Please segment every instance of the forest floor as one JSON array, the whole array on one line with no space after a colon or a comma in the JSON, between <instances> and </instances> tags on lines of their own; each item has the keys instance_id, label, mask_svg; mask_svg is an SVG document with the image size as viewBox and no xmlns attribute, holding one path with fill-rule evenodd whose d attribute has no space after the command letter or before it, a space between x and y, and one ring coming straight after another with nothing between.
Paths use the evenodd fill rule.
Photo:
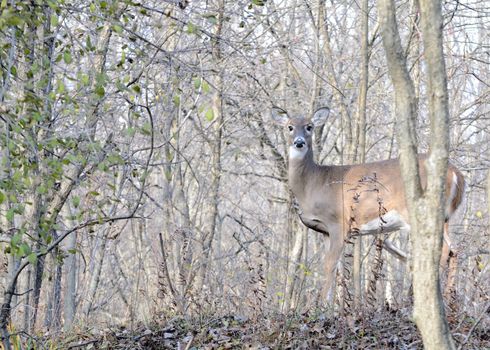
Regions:
<instances>
[{"instance_id":1,"label":"forest floor","mask_svg":"<svg viewBox=\"0 0 490 350\"><path fill-rule=\"evenodd\" d=\"M284 316L277 316L258 319L248 319L235 316L214 317L202 317L198 320L187 320L178 318L157 322L152 327L140 325L131 330L123 327L111 328L100 331L86 331L74 333L56 339L52 338L38 339L36 348L65 349L180 349L184 350L199 349L375 349L422 349L422 341L415 325L406 313L385 311L362 316L355 320L343 317L329 318L316 315ZM466 316L451 325L453 336L459 348L466 349L490 349L490 330L486 321L479 322Z\"/></svg>"}]
</instances>

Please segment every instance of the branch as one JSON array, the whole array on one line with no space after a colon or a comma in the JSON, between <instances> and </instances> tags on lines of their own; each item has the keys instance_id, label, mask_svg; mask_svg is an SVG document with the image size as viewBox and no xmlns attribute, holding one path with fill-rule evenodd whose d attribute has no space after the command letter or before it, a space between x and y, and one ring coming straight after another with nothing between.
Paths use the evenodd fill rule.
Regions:
<instances>
[{"instance_id":1,"label":"branch","mask_svg":"<svg viewBox=\"0 0 490 350\"><path fill-rule=\"evenodd\" d=\"M401 166L407 197L407 203L413 203L422 196L422 188L419 176L419 165L417 159L416 114L417 116L417 101L413 82L407 69L407 63L405 54L401 45L401 41L397 25L395 11L395 5L393 0L378 0L378 9L383 45L385 49L389 72L395 92L395 106L397 118L397 138L400 145L400 168Z\"/></svg>"},{"instance_id":2,"label":"branch","mask_svg":"<svg viewBox=\"0 0 490 350\"><path fill-rule=\"evenodd\" d=\"M73 167L67 176L63 177L66 181L61 182L60 191L56 191L54 199L51 202L47 211L49 213L51 222L55 222L66 201L72 192L75 186L78 182L81 175L84 171L86 169L86 165L82 164ZM92 171L99 163L103 161L106 156L114 146L112 139L113 135L110 134L101 152L97 155L97 159L93 161L93 162L86 172Z\"/></svg>"},{"instance_id":3,"label":"branch","mask_svg":"<svg viewBox=\"0 0 490 350\"><path fill-rule=\"evenodd\" d=\"M490 303L488 303L486 307L475 322L472 327L468 332L463 342L459 345L458 350L461 350L463 347L468 341L471 335L479 323L480 323L484 316L486 316L488 312L490 309Z\"/></svg>"},{"instance_id":4,"label":"branch","mask_svg":"<svg viewBox=\"0 0 490 350\"><path fill-rule=\"evenodd\" d=\"M108 223L111 223L117 221L138 218L132 213L128 215L104 218L91 219L68 230L62 234L45 249L41 251L36 252L36 258L38 259L50 253L55 248L70 234L86 227ZM9 283L4 293L4 301L1 307L0 314L0 329L5 330L10 317L11 304L12 296L15 295L15 289L17 284L17 280L20 274L27 266L31 264L29 260L25 259L24 261L13 274Z\"/></svg>"}]
</instances>

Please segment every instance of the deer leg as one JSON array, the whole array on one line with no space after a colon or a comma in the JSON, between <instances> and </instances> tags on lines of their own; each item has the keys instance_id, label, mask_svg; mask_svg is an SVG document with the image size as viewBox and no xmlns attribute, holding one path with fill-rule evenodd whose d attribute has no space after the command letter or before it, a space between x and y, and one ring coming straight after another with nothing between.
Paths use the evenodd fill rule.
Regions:
<instances>
[{"instance_id":1,"label":"deer leg","mask_svg":"<svg viewBox=\"0 0 490 350\"><path fill-rule=\"evenodd\" d=\"M386 239L383 243L385 249L391 254L400 260L404 262L408 261L407 260L407 254L403 251L394 245L390 240Z\"/></svg>"},{"instance_id":2,"label":"deer leg","mask_svg":"<svg viewBox=\"0 0 490 350\"><path fill-rule=\"evenodd\" d=\"M444 234L443 247L441 257L441 266L445 271L447 267L447 274L446 285L444 291L444 295L449 304L451 309L453 309L455 288L456 281L457 267L457 254L455 250L451 247L451 242L448 234L449 230L448 231L449 227L448 223L445 223L444 228Z\"/></svg>"},{"instance_id":3,"label":"deer leg","mask_svg":"<svg viewBox=\"0 0 490 350\"><path fill-rule=\"evenodd\" d=\"M448 223L445 223L444 226L443 242L442 247L440 262L440 269L441 273L446 271L447 268L449 263L449 259L451 248L450 246L451 244L448 234Z\"/></svg>"},{"instance_id":4,"label":"deer leg","mask_svg":"<svg viewBox=\"0 0 490 350\"><path fill-rule=\"evenodd\" d=\"M336 276L337 265L340 259L340 256L343 250L344 242L342 238L341 232L334 232L330 231L328 236L329 245L327 249L324 262L325 276L325 283L322 292L322 299L330 303L333 301L333 290L335 282Z\"/></svg>"}]
</instances>

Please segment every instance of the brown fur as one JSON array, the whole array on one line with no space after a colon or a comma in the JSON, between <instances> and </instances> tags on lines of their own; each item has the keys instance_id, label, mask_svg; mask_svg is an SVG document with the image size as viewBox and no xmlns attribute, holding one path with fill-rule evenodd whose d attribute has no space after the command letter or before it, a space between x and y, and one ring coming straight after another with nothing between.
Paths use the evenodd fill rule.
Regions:
<instances>
[{"instance_id":1,"label":"brown fur","mask_svg":"<svg viewBox=\"0 0 490 350\"><path fill-rule=\"evenodd\" d=\"M328 109L319 109L311 119L299 117L290 118L282 112L273 114L273 118L280 124L287 127L289 135L290 156L289 161L289 184L300 205L301 211L300 217L304 224L312 229L325 234L330 241L329 250L325 258L326 278L326 291L328 291L333 283L337 263L344 246L344 240L350 229L363 227L367 232L378 231L376 223L378 219L380 227L386 225L385 232L397 230L408 230L409 222L402 176L398 159L354 165L334 166L319 165L314 162L312 147L313 123L328 115ZM446 204L448 220L461 203L464 187L464 180L460 171L453 165L449 163L446 181L446 198L452 202ZM426 155L419 155L419 169L422 188L427 187L427 176L425 168ZM444 241L446 246L442 258L446 260L450 253L450 243L446 225L445 224ZM386 244L385 248L399 258L404 260L405 256ZM453 173L457 179L457 187L453 198L449 198L453 184Z\"/></svg>"}]
</instances>

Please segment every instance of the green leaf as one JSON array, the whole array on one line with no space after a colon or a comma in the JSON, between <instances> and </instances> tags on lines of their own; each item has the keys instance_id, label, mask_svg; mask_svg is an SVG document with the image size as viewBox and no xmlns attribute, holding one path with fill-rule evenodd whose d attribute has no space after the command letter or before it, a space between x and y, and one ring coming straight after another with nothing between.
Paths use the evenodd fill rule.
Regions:
<instances>
[{"instance_id":1,"label":"green leaf","mask_svg":"<svg viewBox=\"0 0 490 350\"><path fill-rule=\"evenodd\" d=\"M121 64L121 65L125 63L126 59L126 53L123 49L121 56L121 58L119 64Z\"/></svg>"},{"instance_id":2,"label":"green leaf","mask_svg":"<svg viewBox=\"0 0 490 350\"><path fill-rule=\"evenodd\" d=\"M89 6L90 12L95 13L96 11L96 7L94 3L91 3Z\"/></svg>"},{"instance_id":3,"label":"green leaf","mask_svg":"<svg viewBox=\"0 0 490 350\"><path fill-rule=\"evenodd\" d=\"M132 86L133 92L134 90L137 94L141 94L141 87L139 85L136 85Z\"/></svg>"},{"instance_id":4,"label":"green leaf","mask_svg":"<svg viewBox=\"0 0 490 350\"><path fill-rule=\"evenodd\" d=\"M0 191L0 205L5 202L5 201L7 198L7 197L4 193Z\"/></svg>"},{"instance_id":5,"label":"green leaf","mask_svg":"<svg viewBox=\"0 0 490 350\"><path fill-rule=\"evenodd\" d=\"M62 81L58 81L58 83L56 91L59 94L63 94L65 91L65 86L63 82Z\"/></svg>"},{"instance_id":6,"label":"green leaf","mask_svg":"<svg viewBox=\"0 0 490 350\"><path fill-rule=\"evenodd\" d=\"M20 17L16 15L7 13L8 14L4 17L8 26L14 26L21 27L24 22L24 20Z\"/></svg>"},{"instance_id":7,"label":"green leaf","mask_svg":"<svg viewBox=\"0 0 490 350\"><path fill-rule=\"evenodd\" d=\"M267 0L252 0L252 3L257 6L264 6L266 1Z\"/></svg>"},{"instance_id":8,"label":"green leaf","mask_svg":"<svg viewBox=\"0 0 490 350\"><path fill-rule=\"evenodd\" d=\"M33 252L31 253L27 256L27 260L32 264L36 264L37 260L37 254Z\"/></svg>"},{"instance_id":9,"label":"green leaf","mask_svg":"<svg viewBox=\"0 0 490 350\"><path fill-rule=\"evenodd\" d=\"M95 94L100 98L104 97L105 93L105 90L103 86L100 85L95 88Z\"/></svg>"},{"instance_id":10,"label":"green leaf","mask_svg":"<svg viewBox=\"0 0 490 350\"><path fill-rule=\"evenodd\" d=\"M72 58L71 53L68 49L64 51L63 55L63 59L66 64L70 64L72 62Z\"/></svg>"},{"instance_id":11,"label":"green leaf","mask_svg":"<svg viewBox=\"0 0 490 350\"><path fill-rule=\"evenodd\" d=\"M113 25L113 29L116 33L121 34L122 34L123 30L123 28L119 25Z\"/></svg>"},{"instance_id":12,"label":"green leaf","mask_svg":"<svg viewBox=\"0 0 490 350\"><path fill-rule=\"evenodd\" d=\"M198 77L197 77L195 78L194 79L194 87L196 90L200 88L202 79Z\"/></svg>"},{"instance_id":13,"label":"green leaf","mask_svg":"<svg viewBox=\"0 0 490 350\"><path fill-rule=\"evenodd\" d=\"M206 120L211 121L214 119L214 113L212 109L210 108L205 112L205 116Z\"/></svg>"},{"instance_id":14,"label":"green leaf","mask_svg":"<svg viewBox=\"0 0 490 350\"><path fill-rule=\"evenodd\" d=\"M80 78L81 83L85 86L88 86L90 82L89 76L86 74L82 74Z\"/></svg>"},{"instance_id":15,"label":"green leaf","mask_svg":"<svg viewBox=\"0 0 490 350\"><path fill-rule=\"evenodd\" d=\"M151 130L152 132L151 125L149 122L145 122L142 126L140 130L141 130L142 134L146 135L147 136L151 135Z\"/></svg>"},{"instance_id":16,"label":"green leaf","mask_svg":"<svg viewBox=\"0 0 490 350\"><path fill-rule=\"evenodd\" d=\"M108 167L106 163L102 162L100 163L98 163L97 167L100 171L107 172L109 168Z\"/></svg>"},{"instance_id":17,"label":"green leaf","mask_svg":"<svg viewBox=\"0 0 490 350\"><path fill-rule=\"evenodd\" d=\"M202 84L202 89L204 93L209 93L210 89L210 88L209 84L205 81L203 79Z\"/></svg>"},{"instance_id":18,"label":"green leaf","mask_svg":"<svg viewBox=\"0 0 490 350\"><path fill-rule=\"evenodd\" d=\"M75 208L78 208L80 204L80 200L81 201L79 196L74 196L72 199L72 203Z\"/></svg>"},{"instance_id":19,"label":"green leaf","mask_svg":"<svg viewBox=\"0 0 490 350\"><path fill-rule=\"evenodd\" d=\"M36 190L37 193L40 194L45 194L47 193L47 189L46 186L42 185L40 185Z\"/></svg>"},{"instance_id":20,"label":"green leaf","mask_svg":"<svg viewBox=\"0 0 490 350\"><path fill-rule=\"evenodd\" d=\"M197 28L199 28L191 22L188 22L187 27L186 33L187 32L189 34L195 34L197 32Z\"/></svg>"},{"instance_id":21,"label":"green leaf","mask_svg":"<svg viewBox=\"0 0 490 350\"><path fill-rule=\"evenodd\" d=\"M173 101L176 106L180 105L180 95L174 95L173 97Z\"/></svg>"},{"instance_id":22,"label":"green leaf","mask_svg":"<svg viewBox=\"0 0 490 350\"><path fill-rule=\"evenodd\" d=\"M6 214L6 217L9 222L13 222L14 216L14 209L12 208L8 210Z\"/></svg>"},{"instance_id":23,"label":"green leaf","mask_svg":"<svg viewBox=\"0 0 490 350\"><path fill-rule=\"evenodd\" d=\"M50 23L51 27L55 27L59 24L58 17L56 14L52 14L50 19Z\"/></svg>"},{"instance_id":24,"label":"green leaf","mask_svg":"<svg viewBox=\"0 0 490 350\"><path fill-rule=\"evenodd\" d=\"M30 246L26 243L22 243L19 248L22 255L25 256L29 255L32 251Z\"/></svg>"},{"instance_id":25,"label":"green leaf","mask_svg":"<svg viewBox=\"0 0 490 350\"><path fill-rule=\"evenodd\" d=\"M12 247L17 247L21 241L22 237L22 234L20 233L16 233L16 234L12 236L10 243Z\"/></svg>"},{"instance_id":26,"label":"green leaf","mask_svg":"<svg viewBox=\"0 0 490 350\"><path fill-rule=\"evenodd\" d=\"M91 51L95 48L94 47L91 42L91 38L90 35L87 35L86 40L86 44L85 42L86 48L87 50Z\"/></svg>"},{"instance_id":27,"label":"green leaf","mask_svg":"<svg viewBox=\"0 0 490 350\"><path fill-rule=\"evenodd\" d=\"M97 73L95 77L97 84L102 85L103 83L104 85L107 80L107 75L104 73Z\"/></svg>"}]
</instances>

